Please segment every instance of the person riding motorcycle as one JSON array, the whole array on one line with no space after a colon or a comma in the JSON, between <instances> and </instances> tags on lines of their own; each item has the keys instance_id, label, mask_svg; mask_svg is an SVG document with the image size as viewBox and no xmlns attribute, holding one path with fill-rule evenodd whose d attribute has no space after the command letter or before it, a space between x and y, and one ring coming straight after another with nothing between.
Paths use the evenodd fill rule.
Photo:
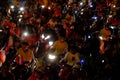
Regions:
<instances>
[{"instance_id":1,"label":"person riding motorcycle","mask_svg":"<svg viewBox=\"0 0 120 80\"><path fill-rule=\"evenodd\" d=\"M75 71L78 70L80 67L79 63L80 61L80 54L76 51L76 47L75 46L71 46L69 51L65 54L64 58L62 59L61 60L59 65L61 66L61 71L60 69L58 76L59 74L60 80L69 80L70 76L71 78L71 80L73 80L74 74L73 76L74 69ZM78 77L77 75L76 79Z\"/></svg>"},{"instance_id":2,"label":"person riding motorcycle","mask_svg":"<svg viewBox=\"0 0 120 80\"><path fill-rule=\"evenodd\" d=\"M34 64L34 56L32 50L29 48L29 44L25 41L24 40L21 44L21 48L18 49L16 55L15 61L17 64L16 69L15 67L15 72L14 73L17 79L19 79L19 78L23 80L27 80L32 73L33 68L32 70L32 64Z\"/></svg>"},{"instance_id":3,"label":"person riding motorcycle","mask_svg":"<svg viewBox=\"0 0 120 80\"><path fill-rule=\"evenodd\" d=\"M52 51L53 49L53 53L60 59L63 57L68 50L68 44L65 40L65 37L63 35L59 35L58 38L59 39L55 41L51 49Z\"/></svg>"},{"instance_id":4,"label":"person riding motorcycle","mask_svg":"<svg viewBox=\"0 0 120 80\"><path fill-rule=\"evenodd\" d=\"M25 42L22 42L21 48L18 49L16 55L18 59L18 61L16 58L16 63L21 64L19 65L24 64L24 62L26 62L30 63L34 60L34 56L31 49L29 49L29 44L28 43L24 41Z\"/></svg>"},{"instance_id":5,"label":"person riding motorcycle","mask_svg":"<svg viewBox=\"0 0 120 80\"><path fill-rule=\"evenodd\" d=\"M79 52L76 51L76 46L71 46L70 49L61 60L60 62L63 62L72 67L77 67L79 62L80 62L80 56Z\"/></svg>"}]
</instances>

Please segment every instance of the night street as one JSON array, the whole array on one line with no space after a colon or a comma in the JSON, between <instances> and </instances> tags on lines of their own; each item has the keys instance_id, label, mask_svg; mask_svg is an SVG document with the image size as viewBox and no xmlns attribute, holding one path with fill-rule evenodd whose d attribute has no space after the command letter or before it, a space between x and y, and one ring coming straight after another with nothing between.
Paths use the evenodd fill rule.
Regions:
<instances>
[{"instance_id":1,"label":"night street","mask_svg":"<svg viewBox=\"0 0 120 80\"><path fill-rule=\"evenodd\" d=\"M0 0L0 80L120 80L120 0Z\"/></svg>"}]
</instances>

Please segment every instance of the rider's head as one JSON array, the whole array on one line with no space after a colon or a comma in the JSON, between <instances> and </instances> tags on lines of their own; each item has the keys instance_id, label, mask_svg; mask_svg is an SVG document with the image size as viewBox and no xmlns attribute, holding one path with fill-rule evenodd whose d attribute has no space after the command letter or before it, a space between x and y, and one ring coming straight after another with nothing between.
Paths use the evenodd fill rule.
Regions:
<instances>
[{"instance_id":1,"label":"rider's head","mask_svg":"<svg viewBox=\"0 0 120 80\"><path fill-rule=\"evenodd\" d=\"M29 43L25 41L23 41L21 46L22 46L23 51L24 50L27 50L29 46Z\"/></svg>"},{"instance_id":2,"label":"rider's head","mask_svg":"<svg viewBox=\"0 0 120 80\"><path fill-rule=\"evenodd\" d=\"M61 42L65 41L65 36L63 35L59 35L58 37Z\"/></svg>"},{"instance_id":3,"label":"rider's head","mask_svg":"<svg viewBox=\"0 0 120 80\"><path fill-rule=\"evenodd\" d=\"M72 45L71 47L70 45L70 52L74 54L75 54L77 50L76 51L76 46Z\"/></svg>"}]
</instances>

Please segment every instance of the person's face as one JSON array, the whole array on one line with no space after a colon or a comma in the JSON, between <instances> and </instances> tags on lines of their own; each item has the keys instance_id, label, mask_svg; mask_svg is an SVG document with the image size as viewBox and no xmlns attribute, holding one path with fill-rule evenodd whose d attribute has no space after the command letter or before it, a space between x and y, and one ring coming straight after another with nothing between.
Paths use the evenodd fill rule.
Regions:
<instances>
[{"instance_id":1,"label":"person's face","mask_svg":"<svg viewBox=\"0 0 120 80\"><path fill-rule=\"evenodd\" d=\"M109 28L107 27L104 28L107 30L109 30Z\"/></svg>"},{"instance_id":2,"label":"person's face","mask_svg":"<svg viewBox=\"0 0 120 80\"><path fill-rule=\"evenodd\" d=\"M76 50L75 49L71 49L71 53L74 54L76 53Z\"/></svg>"},{"instance_id":3,"label":"person's face","mask_svg":"<svg viewBox=\"0 0 120 80\"><path fill-rule=\"evenodd\" d=\"M28 45L22 45L22 49L25 51L28 50Z\"/></svg>"},{"instance_id":4,"label":"person's face","mask_svg":"<svg viewBox=\"0 0 120 80\"><path fill-rule=\"evenodd\" d=\"M64 37L60 37L59 39L61 42L65 41L65 38Z\"/></svg>"}]
</instances>

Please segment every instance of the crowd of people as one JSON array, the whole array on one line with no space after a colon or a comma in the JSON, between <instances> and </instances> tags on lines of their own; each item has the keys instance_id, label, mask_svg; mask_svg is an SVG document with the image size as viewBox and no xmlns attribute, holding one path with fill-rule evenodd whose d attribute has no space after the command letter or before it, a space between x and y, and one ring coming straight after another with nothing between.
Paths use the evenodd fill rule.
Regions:
<instances>
[{"instance_id":1,"label":"crowd of people","mask_svg":"<svg viewBox=\"0 0 120 80\"><path fill-rule=\"evenodd\" d=\"M43 58L41 58L46 52L46 42L42 40L41 36L42 36L43 33L50 33L54 37L54 41L53 45L48 49L51 49L55 55L62 57L61 62L62 60L65 62L69 65L71 66L75 66L74 63L79 63L81 56L85 58L87 57L91 57L92 55L92 58L85 62L89 62L89 68L92 70L89 70L89 76L90 80L94 77L95 79L93 80L101 80L104 76L104 80L106 77L104 73L104 75L98 71L98 68L103 69L99 66L104 65L99 63L102 58L106 64L105 67L110 68L108 69L112 70L115 74L118 69L119 65L120 66L119 62L120 48L120 35L119 31L120 23L120 11L119 0L112 0L114 1L108 0L104 1L104 0L99 1L91 0L68 0L70 1L55 0L49 1L49 4L45 5L44 6L41 2L33 1L28 1L26 0L23 9L19 6L15 6L14 3L6 3L6 5L9 4L9 6L0 6L0 53L0 66L4 66L5 62L10 62L12 58L16 63L20 65L26 63L33 64L33 63L35 59L36 58L41 60ZM115 77L119 75L110 76L114 73L111 73L109 77L109 75L106 76L112 79L111 77ZM101 77L102 75L101 79L97 79ZM106 74L108 74L107 71Z\"/></svg>"}]
</instances>

